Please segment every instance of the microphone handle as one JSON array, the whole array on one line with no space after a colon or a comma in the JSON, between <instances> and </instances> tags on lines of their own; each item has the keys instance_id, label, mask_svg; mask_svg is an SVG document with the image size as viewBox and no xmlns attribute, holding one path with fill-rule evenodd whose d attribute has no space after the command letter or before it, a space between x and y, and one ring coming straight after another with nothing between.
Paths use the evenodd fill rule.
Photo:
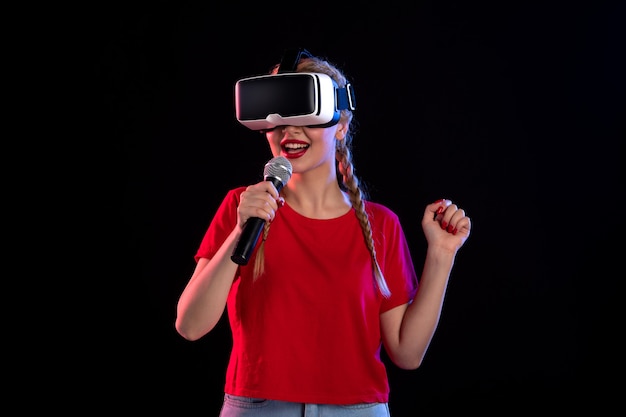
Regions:
<instances>
[{"instance_id":1,"label":"microphone handle","mask_svg":"<svg viewBox=\"0 0 626 417\"><path fill-rule=\"evenodd\" d=\"M247 265L248 262L264 226L265 221L262 218L254 217L247 220L239 240L231 256L232 261L240 265Z\"/></svg>"},{"instance_id":2,"label":"microphone handle","mask_svg":"<svg viewBox=\"0 0 626 417\"><path fill-rule=\"evenodd\" d=\"M248 219L242 231L242 233L231 256L231 260L239 265L247 265L263 228L264 228L265 220L257 217L253 217ZM269 177L265 179L272 182L279 193L283 186L282 182L279 178Z\"/></svg>"}]
</instances>

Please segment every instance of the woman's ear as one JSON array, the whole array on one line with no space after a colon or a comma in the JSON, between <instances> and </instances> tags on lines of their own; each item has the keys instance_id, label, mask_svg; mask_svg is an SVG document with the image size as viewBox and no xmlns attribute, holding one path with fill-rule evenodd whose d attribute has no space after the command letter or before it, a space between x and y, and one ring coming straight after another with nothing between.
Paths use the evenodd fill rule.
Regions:
<instances>
[{"instance_id":1,"label":"woman's ear","mask_svg":"<svg viewBox=\"0 0 626 417\"><path fill-rule=\"evenodd\" d=\"M348 128L348 124L343 122L339 122L337 126L337 130L336 131L335 136L337 140L341 140L344 139L347 133Z\"/></svg>"}]
</instances>

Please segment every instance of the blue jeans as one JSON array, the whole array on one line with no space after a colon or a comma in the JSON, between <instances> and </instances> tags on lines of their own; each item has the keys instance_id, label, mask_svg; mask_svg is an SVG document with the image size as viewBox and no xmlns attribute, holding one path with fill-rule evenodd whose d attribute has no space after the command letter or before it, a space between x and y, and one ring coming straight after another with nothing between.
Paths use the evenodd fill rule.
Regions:
<instances>
[{"instance_id":1,"label":"blue jeans","mask_svg":"<svg viewBox=\"0 0 626 417\"><path fill-rule=\"evenodd\" d=\"M222 417L390 417L389 407L387 403L368 403L348 405L310 404L288 402L245 397L231 395L225 394L222 408L219 416Z\"/></svg>"}]
</instances>

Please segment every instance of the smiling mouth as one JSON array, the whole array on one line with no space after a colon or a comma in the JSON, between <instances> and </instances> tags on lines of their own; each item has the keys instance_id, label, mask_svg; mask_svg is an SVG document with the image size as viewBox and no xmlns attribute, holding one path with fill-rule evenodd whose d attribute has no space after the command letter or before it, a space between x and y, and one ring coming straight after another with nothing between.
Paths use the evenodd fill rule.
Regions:
<instances>
[{"instance_id":1,"label":"smiling mouth","mask_svg":"<svg viewBox=\"0 0 626 417\"><path fill-rule=\"evenodd\" d=\"M282 146L283 151L287 153L299 153L309 148L310 145L301 143L287 143Z\"/></svg>"}]
</instances>

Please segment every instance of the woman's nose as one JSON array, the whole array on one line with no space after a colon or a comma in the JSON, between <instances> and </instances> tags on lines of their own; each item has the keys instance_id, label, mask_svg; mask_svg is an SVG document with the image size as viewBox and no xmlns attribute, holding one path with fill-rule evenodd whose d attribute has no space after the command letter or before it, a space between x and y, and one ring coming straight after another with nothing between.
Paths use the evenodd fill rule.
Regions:
<instances>
[{"instance_id":1,"label":"woman's nose","mask_svg":"<svg viewBox=\"0 0 626 417\"><path fill-rule=\"evenodd\" d=\"M299 126L287 125L282 127L282 131L283 133L288 132L302 131L302 126Z\"/></svg>"}]
</instances>

